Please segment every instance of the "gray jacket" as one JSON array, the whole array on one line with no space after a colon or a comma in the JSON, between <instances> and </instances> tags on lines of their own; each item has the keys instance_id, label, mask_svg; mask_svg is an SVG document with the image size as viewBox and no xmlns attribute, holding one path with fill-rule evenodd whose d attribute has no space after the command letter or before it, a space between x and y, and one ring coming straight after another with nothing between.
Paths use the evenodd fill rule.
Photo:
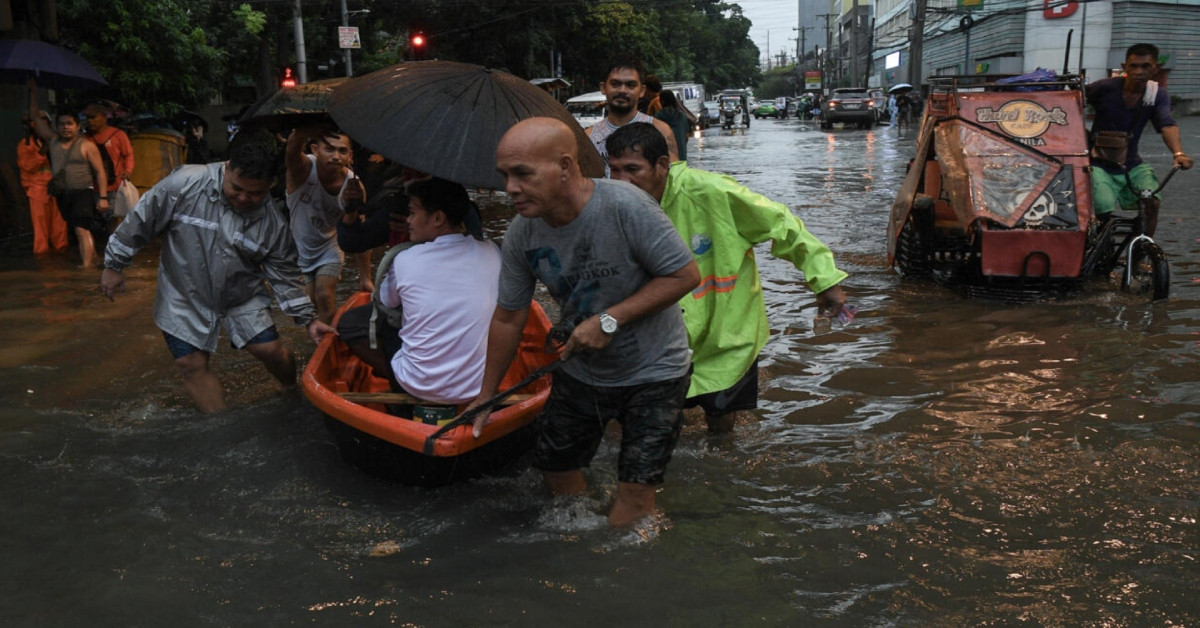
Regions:
<instances>
[{"instance_id":1,"label":"gray jacket","mask_svg":"<svg viewBox=\"0 0 1200 628\"><path fill-rule=\"evenodd\" d=\"M303 325L315 318L315 309L305 293L303 280L297 265L297 254L287 221L269 200L249 212L236 211L221 193L225 163L181 166L147 192L110 238L105 251L105 267L120 271L129 265L138 250L164 232L158 272L154 319L160 329L210 353L216 351L222 319L234 345L239 347L273 324L269 311L272 290L282 311ZM270 282L270 292L263 280Z\"/></svg>"}]
</instances>

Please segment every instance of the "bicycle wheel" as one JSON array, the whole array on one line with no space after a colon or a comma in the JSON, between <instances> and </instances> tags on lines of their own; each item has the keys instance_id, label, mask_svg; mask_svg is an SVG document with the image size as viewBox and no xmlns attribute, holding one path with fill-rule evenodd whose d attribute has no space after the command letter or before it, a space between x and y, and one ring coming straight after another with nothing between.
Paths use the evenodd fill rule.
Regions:
<instances>
[{"instance_id":1,"label":"bicycle wheel","mask_svg":"<svg viewBox=\"0 0 1200 628\"><path fill-rule=\"evenodd\" d=\"M1151 241L1138 241L1133 243L1129 254L1133 261L1132 273L1128 273L1123 263L1120 268L1122 289L1133 293L1150 295L1153 302L1169 297L1170 271L1169 264L1161 247Z\"/></svg>"}]
</instances>

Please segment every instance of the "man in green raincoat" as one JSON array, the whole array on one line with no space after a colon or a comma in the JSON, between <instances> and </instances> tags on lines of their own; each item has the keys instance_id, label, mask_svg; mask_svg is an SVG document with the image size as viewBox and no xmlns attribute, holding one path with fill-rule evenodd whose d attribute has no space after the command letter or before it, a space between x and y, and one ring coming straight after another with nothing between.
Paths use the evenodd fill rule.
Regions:
<instances>
[{"instance_id":1,"label":"man in green raincoat","mask_svg":"<svg viewBox=\"0 0 1200 628\"><path fill-rule=\"evenodd\" d=\"M773 256L791 261L803 273L810 288L816 295L820 314L835 317L845 305L845 294L837 284L848 276L836 266L831 250L805 229L804 224L783 205L751 191L727 176L688 168L685 162L670 163L664 137L648 124L630 123L607 138L607 151L612 178L633 183L657 200L692 251L702 277L700 285L680 301L693 354L694 369L685 407L701 406L711 433L729 432L733 428L737 412L757 408L757 358L768 337L769 328L753 246L771 240Z\"/></svg>"}]
</instances>

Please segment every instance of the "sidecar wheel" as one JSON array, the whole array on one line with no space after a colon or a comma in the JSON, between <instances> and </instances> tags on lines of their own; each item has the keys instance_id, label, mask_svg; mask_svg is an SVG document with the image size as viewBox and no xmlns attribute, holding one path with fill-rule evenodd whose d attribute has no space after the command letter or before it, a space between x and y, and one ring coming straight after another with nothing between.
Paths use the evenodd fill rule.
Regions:
<instances>
[{"instance_id":1,"label":"sidecar wheel","mask_svg":"<svg viewBox=\"0 0 1200 628\"><path fill-rule=\"evenodd\" d=\"M895 265L902 275L912 278L926 278L932 276L931 249L928 240L929 233L925 233L918 222L918 211L914 210L908 217L897 238L895 261Z\"/></svg>"}]
</instances>

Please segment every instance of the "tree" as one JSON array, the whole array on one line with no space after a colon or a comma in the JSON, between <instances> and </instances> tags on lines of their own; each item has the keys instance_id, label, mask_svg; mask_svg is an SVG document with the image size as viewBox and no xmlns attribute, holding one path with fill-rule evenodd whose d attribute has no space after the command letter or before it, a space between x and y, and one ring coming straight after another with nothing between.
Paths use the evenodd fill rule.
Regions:
<instances>
[{"instance_id":1,"label":"tree","mask_svg":"<svg viewBox=\"0 0 1200 628\"><path fill-rule=\"evenodd\" d=\"M227 55L223 50L211 44L203 25L208 17L209 3L202 0L178 0L158 2L147 0L115 0L99 3L88 0L58 0L60 41L90 61L111 85L101 95L113 98L136 111L151 111L168 116L211 99L220 85Z\"/></svg>"}]
</instances>

